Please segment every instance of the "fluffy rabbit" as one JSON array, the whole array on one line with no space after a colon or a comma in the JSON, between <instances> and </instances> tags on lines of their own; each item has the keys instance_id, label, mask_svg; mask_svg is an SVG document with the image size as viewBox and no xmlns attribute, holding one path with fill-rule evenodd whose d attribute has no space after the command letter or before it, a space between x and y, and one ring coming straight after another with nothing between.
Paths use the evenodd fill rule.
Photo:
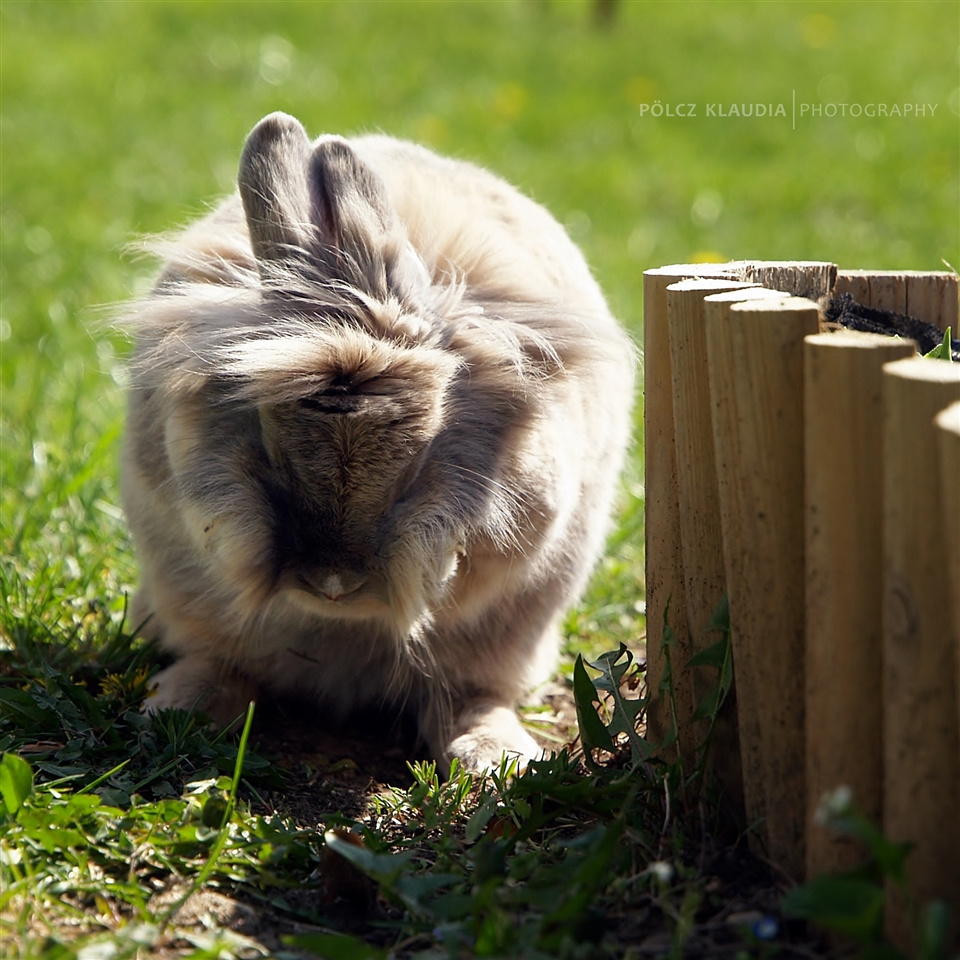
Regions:
<instances>
[{"instance_id":1,"label":"fluffy rabbit","mask_svg":"<svg viewBox=\"0 0 960 960\"><path fill-rule=\"evenodd\" d=\"M553 668L562 614L576 600L603 545L611 503L629 432L634 355L575 246L545 210L480 168L383 136L310 140L297 120L278 112L263 119L245 141L236 195L163 248L164 270L152 294L130 310L126 321L135 339L123 476L124 501L143 570L131 616L178 659L160 674L146 709L200 707L220 723L235 720L257 689L306 694L340 717L375 703L411 709L434 756L478 770L499 763L503 752L530 759L541 752L515 715L516 700Z\"/></svg>"}]
</instances>

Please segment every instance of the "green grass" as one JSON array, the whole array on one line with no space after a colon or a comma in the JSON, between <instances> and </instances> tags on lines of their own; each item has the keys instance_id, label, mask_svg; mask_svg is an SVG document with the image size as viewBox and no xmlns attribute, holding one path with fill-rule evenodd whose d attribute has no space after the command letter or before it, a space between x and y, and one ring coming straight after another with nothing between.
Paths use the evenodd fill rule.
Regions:
<instances>
[{"instance_id":1,"label":"green grass","mask_svg":"<svg viewBox=\"0 0 960 960\"><path fill-rule=\"evenodd\" d=\"M589 3L542 0L478 3L3 2L0 6L0 578L0 747L29 758L37 789L0 828L0 936L24 956L72 957L84 942L96 956L145 954L145 943L175 943L151 897L173 877L196 878L224 836L209 883L317 923L323 911L283 891L316 885L339 845L259 802L276 786L276 768L253 752L246 758L243 794L221 824L235 793L236 741L212 738L186 717L147 722L137 710L154 654L132 642L122 615L137 569L119 506L117 459L123 424L123 342L102 329L107 309L148 285L154 265L125 252L136 238L185 223L230 189L244 136L260 116L278 108L294 113L314 134L379 129L487 164L549 206L581 243L616 312L639 341L643 269L700 257L833 260L847 267L931 269L960 265L957 5L948 3L620 3L610 29L596 28ZM379 927L340 925L379 950L406 938L408 955L435 946L441 955L618 955L628 917L647 912L681 950L710 896L682 851L684 831L661 837L661 797L636 798L637 782L614 771L587 777L560 764L508 784L441 786L424 770L410 792L393 794L361 824L331 814L323 826L359 829L366 843L356 886L372 874L386 903ZM637 644L643 632L643 447L638 432L612 548L583 604L567 618L569 680L575 655ZM795 103L937 104L933 117L790 117ZM255 949L215 923L204 942L181 943L196 956L239 955ZM707 117L708 105L785 104L787 118ZM695 103L696 118L652 117L648 106ZM650 866L666 858L674 873Z\"/></svg>"}]
</instances>

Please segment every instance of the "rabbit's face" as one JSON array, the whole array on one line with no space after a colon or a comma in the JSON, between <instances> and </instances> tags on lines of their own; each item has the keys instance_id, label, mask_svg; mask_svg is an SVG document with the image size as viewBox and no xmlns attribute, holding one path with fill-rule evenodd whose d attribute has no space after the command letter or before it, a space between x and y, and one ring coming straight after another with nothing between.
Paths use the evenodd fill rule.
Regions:
<instances>
[{"instance_id":1,"label":"rabbit's face","mask_svg":"<svg viewBox=\"0 0 960 960\"><path fill-rule=\"evenodd\" d=\"M447 353L421 348L413 350L375 340L359 331L343 330L299 342L301 369L308 369L311 390L295 399L261 402L257 407L264 451L270 467L263 483L265 498L270 509L274 588L287 592L296 602L320 614L344 618L371 617L388 620L405 630L456 569L458 537L447 506L438 495L430 458L431 443L442 428L445 391L455 367Z\"/></svg>"}]
</instances>

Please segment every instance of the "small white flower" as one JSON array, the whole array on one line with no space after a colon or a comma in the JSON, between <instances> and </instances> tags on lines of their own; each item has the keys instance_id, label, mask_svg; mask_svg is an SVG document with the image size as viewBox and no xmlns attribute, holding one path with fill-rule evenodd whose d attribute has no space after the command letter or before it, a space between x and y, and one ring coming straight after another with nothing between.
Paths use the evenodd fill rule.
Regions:
<instances>
[{"instance_id":1,"label":"small white flower","mask_svg":"<svg viewBox=\"0 0 960 960\"><path fill-rule=\"evenodd\" d=\"M853 800L853 792L849 786L841 785L834 790L824 793L818 806L815 816L815 822L820 825L826 825L838 818L848 815L851 811Z\"/></svg>"},{"instance_id":2,"label":"small white flower","mask_svg":"<svg viewBox=\"0 0 960 960\"><path fill-rule=\"evenodd\" d=\"M655 861L648 866L648 871L655 876L658 881L663 884L669 883L674 878L674 869L670 863L666 861Z\"/></svg>"}]
</instances>

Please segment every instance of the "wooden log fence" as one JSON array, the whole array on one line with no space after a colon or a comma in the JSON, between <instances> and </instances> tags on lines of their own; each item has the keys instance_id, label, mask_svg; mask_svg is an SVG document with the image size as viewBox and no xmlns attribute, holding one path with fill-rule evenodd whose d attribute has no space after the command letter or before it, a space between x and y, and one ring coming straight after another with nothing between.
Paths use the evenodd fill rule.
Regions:
<instances>
[{"instance_id":1,"label":"wooden log fence","mask_svg":"<svg viewBox=\"0 0 960 960\"><path fill-rule=\"evenodd\" d=\"M907 864L910 891L918 902L944 898L960 921L960 364L919 357L912 341L828 327L817 300L848 294L861 306L907 314L957 333L958 293L956 274L841 270L829 263L743 262L670 266L645 272L644 325L646 461L648 737L659 743L678 733L670 749L688 771L697 765L708 724L693 715L717 677L688 662L715 642L710 618L723 596L728 597L735 684L713 733L706 776L720 792L722 812L749 830L766 856L796 881L856 865L863 852L818 824L816 813L824 794L849 786L857 806L893 840L913 843ZM886 923L896 943L909 944L909 921L894 896ZM664 651L665 622L674 640Z\"/></svg>"}]
</instances>

